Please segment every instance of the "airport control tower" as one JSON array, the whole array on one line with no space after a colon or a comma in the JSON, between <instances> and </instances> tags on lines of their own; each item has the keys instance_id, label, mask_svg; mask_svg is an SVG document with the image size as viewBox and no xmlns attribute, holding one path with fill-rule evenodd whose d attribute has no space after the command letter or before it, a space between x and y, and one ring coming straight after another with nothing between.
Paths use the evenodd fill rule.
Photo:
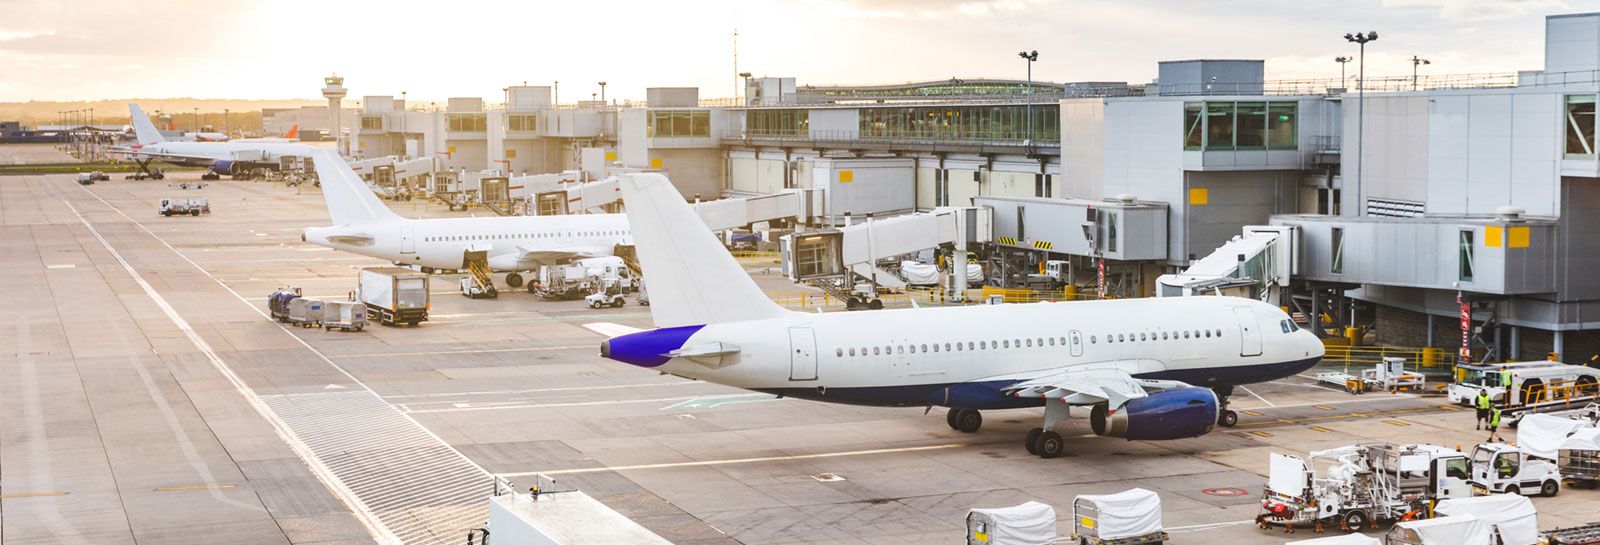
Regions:
<instances>
[{"instance_id":1,"label":"airport control tower","mask_svg":"<svg viewBox=\"0 0 1600 545\"><path fill-rule=\"evenodd\" d=\"M321 93L328 101L328 109L331 121L331 129L336 141L336 149L340 154L345 154L341 123L342 114L341 102L347 93L342 84L344 78L334 74L324 78L324 86Z\"/></svg>"}]
</instances>

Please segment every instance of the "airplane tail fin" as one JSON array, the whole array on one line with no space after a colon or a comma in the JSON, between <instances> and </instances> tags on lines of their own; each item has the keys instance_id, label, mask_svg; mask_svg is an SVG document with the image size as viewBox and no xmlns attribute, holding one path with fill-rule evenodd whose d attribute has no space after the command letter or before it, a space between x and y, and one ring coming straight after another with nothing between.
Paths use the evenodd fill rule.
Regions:
<instances>
[{"instance_id":1,"label":"airplane tail fin","mask_svg":"<svg viewBox=\"0 0 1600 545\"><path fill-rule=\"evenodd\" d=\"M658 328L782 317L791 313L772 302L714 236L704 222L690 207L665 176L655 173L621 175L620 186L640 264L650 287L652 318Z\"/></svg>"},{"instance_id":2,"label":"airplane tail fin","mask_svg":"<svg viewBox=\"0 0 1600 545\"><path fill-rule=\"evenodd\" d=\"M311 156L320 183L333 226L377 222L402 219L379 200L362 179L358 177L336 150L322 149L314 152Z\"/></svg>"},{"instance_id":3,"label":"airplane tail fin","mask_svg":"<svg viewBox=\"0 0 1600 545\"><path fill-rule=\"evenodd\" d=\"M290 129L283 134L283 138L291 140L295 140L298 139L299 124L293 124Z\"/></svg>"},{"instance_id":4,"label":"airplane tail fin","mask_svg":"<svg viewBox=\"0 0 1600 545\"><path fill-rule=\"evenodd\" d=\"M141 108L135 104L129 104L131 118L131 122L134 127L138 144L142 146L163 142L166 140Z\"/></svg>"}]
</instances>

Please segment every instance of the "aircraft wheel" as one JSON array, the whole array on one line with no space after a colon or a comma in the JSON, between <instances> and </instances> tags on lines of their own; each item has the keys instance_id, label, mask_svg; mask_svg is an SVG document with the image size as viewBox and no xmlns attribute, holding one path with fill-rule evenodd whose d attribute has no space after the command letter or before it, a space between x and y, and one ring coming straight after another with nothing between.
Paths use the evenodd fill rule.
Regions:
<instances>
[{"instance_id":1,"label":"aircraft wheel","mask_svg":"<svg viewBox=\"0 0 1600 545\"><path fill-rule=\"evenodd\" d=\"M1038 447L1038 438L1043 434L1044 430L1041 428L1033 428L1027 433L1024 441L1026 450L1031 454L1035 455L1039 454Z\"/></svg>"},{"instance_id":2,"label":"aircraft wheel","mask_svg":"<svg viewBox=\"0 0 1600 545\"><path fill-rule=\"evenodd\" d=\"M512 288L517 288L523 285L523 277L518 273L513 272L506 275L505 281L508 286Z\"/></svg>"},{"instance_id":3,"label":"aircraft wheel","mask_svg":"<svg viewBox=\"0 0 1600 545\"><path fill-rule=\"evenodd\" d=\"M1044 431L1038 436L1034 447L1038 456L1047 459L1059 457L1064 451L1064 440L1058 433L1051 431Z\"/></svg>"},{"instance_id":4,"label":"aircraft wheel","mask_svg":"<svg viewBox=\"0 0 1600 545\"><path fill-rule=\"evenodd\" d=\"M956 417L956 429L964 433L976 433L981 428L983 420L980 411L971 409L961 409L961 411Z\"/></svg>"},{"instance_id":5,"label":"aircraft wheel","mask_svg":"<svg viewBox=\"0 0 1600 545\"><path fill-rule=\"evenodd\" d=\"M957 429L957 416L962 409L951 408L947 410L947 424L952 429Z\"/></svg>"},{"instance_id":6,"label":"aircraft wheel","mask_svg":"<svg viewBox=\"0 0 1600 545\"><path fill-rule=\"evenodd\" d=\"M1236 412L1232 410L1223 410L1219 416L1218 424L1225 428L1230 428L1236 426L1238 422L1238 416Z\"/></svg>"}]
</instances>

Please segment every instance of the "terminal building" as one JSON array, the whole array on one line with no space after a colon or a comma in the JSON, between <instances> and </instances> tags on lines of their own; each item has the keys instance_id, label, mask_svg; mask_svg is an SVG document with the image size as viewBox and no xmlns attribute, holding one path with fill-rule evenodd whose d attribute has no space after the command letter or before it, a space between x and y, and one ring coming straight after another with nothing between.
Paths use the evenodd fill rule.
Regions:
<instances>
[{"instance_id":1,"label":"terminal building","mask_svg":"<svg viewBox=\"0 0 1600 545\"><path fill-rule=\"evenodd\" d=\"M994 231L982 248L1000 268L1035 270L1061 262L1076 285L1091 283L1103 262L1113 296L1199 293L1221 286L1275 302L1331 326L1370 326L1379 343L1454 349L1462 344L1464 312L1473 360L1537 359L1553 353L1575 363L1600 353L1600 285L1585 273L1600 265L1600 157L1596 153L1595 110L1600 87L1600 13L1548 17L1544 69L1509 75L1297 81L1268 80L1261 60L1202 59L1161 62L1151 83L1091 82L1059 83L972 78L880 85L816 86L781 77L747 77L742 98L703 99L696 88L650 87L643 102L594 100L560 103L554 86L510 85L498 104L471 97L420 106L392 96L364 96L348 129L352 157L434 157L442 170L513 176L576 171L596 178L616 169L665 171L687 198L752 197L799 190L821 191L820 208L807 215L819 227L838 227L865 216L893 216L951 206L988 209Z\"/></svg>"}]
</instances>

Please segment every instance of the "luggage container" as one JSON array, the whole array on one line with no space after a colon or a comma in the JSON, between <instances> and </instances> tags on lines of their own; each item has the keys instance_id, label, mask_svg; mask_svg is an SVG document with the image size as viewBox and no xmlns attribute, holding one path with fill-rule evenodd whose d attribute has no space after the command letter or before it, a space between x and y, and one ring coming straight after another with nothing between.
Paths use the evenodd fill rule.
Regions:
<instances>
[{"instance_id":1,"label":"luggage container","mask_svg":"<svg viewBox=\"0 0 1600 545\"><path fill-rule=\"evenodd\" d=\"M1562 477L1567 482L1593 488L1600 482L1600 428L1591 428L1578 429L1562 441L1558 446L1558 467Z\"/></svg>"},{"instance_id":2,"label":"luggage container","mask_svg":"<svg viewBox=\"0 0 1600 545\"><path fill-rule=\"evenodd\" d=\"M1498 537L1498 545L1537 545L1540 541L1536 511L1531 501L1524 496L1505 494L1444 500L1438 503L1435 508L1435 516L1451 517L1460 516L1472 516L1489 525L1493 534Z\"/></svg>"},{"instance_id":3,"label":"luggage container","mask_svg":"<svg viewBox=\"0 0 1600 545\"><path fill-rule=\"evenodd\" d=\"M1048 505L1032 501L1012 507L988 509L971 509L967 517L966 544L971 545L1054 545L1056 541L1056 519L1054 509Z\"/></svg>"},{"instance_id":4,"label":"luggage container","mask_svg":"<svg viewBox=\"0 0 1600 545\"><path fill-rule=\"evenodd\" d=\"M281 287L267 295L270 316L275 320L279 322L287 322L289 317L289 302L301 296L301 290L297 287Z\"/></svg>"},{"instance_id":5,"label":"luggage container","mask_svg":"<svg viewBox=\"0 0 1600 545\"><path fill-rule=\"evenodd\" d=\"M319 300L301 297L290 300L288 306L289 314L286 322L303 327L315 327L321 325L323 318L323 302Z\"/></svg>"},{"instance_id":6,"label":"luggage container","mask_svg":"<svg viewBox=\"0 0 1600 545\"><path fill-rule=\"evenodd\" d=\"M368 318L386 326L401 323L414 325L427 320L430 306L429 291L429 278L426 274L399 267L378 267L362 269L359 274L358 300L366 306Z\"/></svg>"},{"instance_id":7,"label":"luggage container","mask_svg":"<svg viewBox=\"0 0 1600 545\"><path fill-rule=\"evenodd\" d=\"M322 323L325 330L330 330L337 328L343 331L360 331L368 324L366 305L357 301L326 301L323 310L324 317Z\"/></svg>"},{"instance_id":8,"label":"luggage container","mask_svg":"<svg viewBox=\"0 0 1600 545\"><path fill-rule=\"evenodd\" d=\"M1471 514L1445 517L1407 521L1396 524L1385 536L1383 545L1495 545L1491 526Z\"/></svg>"},{"instance_id":9,"label":"luggage container","mask_svg":"<svg viewBox=\"0 0 1600 545\"><path fill-rule=\"evenodd\" d=\"M1161 503L1158 495L1148 490L1136 488L1116 494L1102 495L1081 495L1075 498L1073 509L1074 531L1072 537L1081 545L1127 545L1165 543L1168 535L1162 530Z\"/></svg>"}]
</instances>

